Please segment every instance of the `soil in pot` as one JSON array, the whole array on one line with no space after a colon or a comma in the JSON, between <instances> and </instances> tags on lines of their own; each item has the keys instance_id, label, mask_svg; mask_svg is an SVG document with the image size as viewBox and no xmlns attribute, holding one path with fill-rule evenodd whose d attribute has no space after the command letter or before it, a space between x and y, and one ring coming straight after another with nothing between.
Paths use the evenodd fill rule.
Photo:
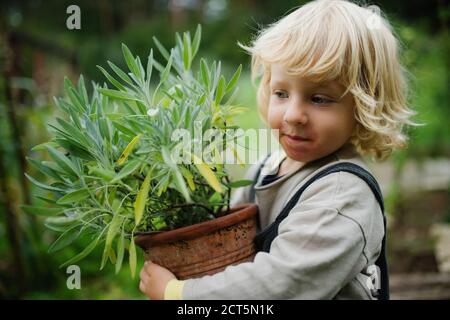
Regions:
<instances>
[{"instance_id":1,"label":"soil in pot","mask_svg":"<svg viewBox=\"0 0 450 320\"><path fill-rule=\"evenodd\" d=\"M181 280L209 275L222 271L229 265L235 265L243 262L252 261L256 253L254 242L257 230L257 217L258 209L256 204L244 204L231 209L229 214L213 220L174 230L150 234L141 234L135 238L135 243L145 251L145 259L165 267L173 272L177 278Z\"/></svg>"}]
</instances>

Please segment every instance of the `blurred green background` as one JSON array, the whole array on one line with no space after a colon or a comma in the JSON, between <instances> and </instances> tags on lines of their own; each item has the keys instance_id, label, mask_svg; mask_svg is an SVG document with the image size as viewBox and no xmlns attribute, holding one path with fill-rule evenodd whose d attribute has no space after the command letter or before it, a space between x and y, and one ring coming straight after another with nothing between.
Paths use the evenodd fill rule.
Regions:
<instances>
[{"instance_id":1,"label":"blurred green background","mask_svg":"<svg viewBox=\"0 0 450 320\"><path fill-rule=\"evenodd\" d=\"M259 28L278 19L306 1L207 0L63 1L7 1L0 2L0 297L34 299L144 299L138 288L138 279L132 279L128 268L123 268L117 277L111 265L99 272L100 250L78 263L82 272L81 289L69 290L66 285L68 274L57 266L87 246L82 240L56 254L49 255L46 250L57 235L44 227L40 218L28 215L18 205L35 203L38 191L24 178L24 172L38 174L26 165L25 156L32 156L31 147L49 139L46 124L53 121L56 110L51 98L61 95L64 75L76 81L81 73L89 81L104 82L103 76L96 67L110 60L119 66L126 67L121 58L121 42L126 43L131 50L143 58L147 57L155 36L167 47L174 46L174 32L194 31L198 23L202 24L203 32L199 56L222 61L226 75L230 77L239 64L243 64L243 72L239 83L240 91L237 101L250 111L238 117L238 124L246 128L264 127L256 111L255 90L250 79L250 59L236 43L248 43ZM401 40L403 48L402 59L411 75L411 105L420 114L414 119L427 125L409 130L411 140L408 149L396 153L386 162L370 165L380 182L385 198L389 222L388 257L392 275L391 286L393 298L450 298L450 231L450 127L447 122L450 118L449 67L450 45L448 28L450 11L446 1L372 1L387 15ZM67 7L75 3L81 8L81 30L70 30L66 27ZM237 178L245 172L242 168L233 172Z\"/></svg>"}]
</instances>

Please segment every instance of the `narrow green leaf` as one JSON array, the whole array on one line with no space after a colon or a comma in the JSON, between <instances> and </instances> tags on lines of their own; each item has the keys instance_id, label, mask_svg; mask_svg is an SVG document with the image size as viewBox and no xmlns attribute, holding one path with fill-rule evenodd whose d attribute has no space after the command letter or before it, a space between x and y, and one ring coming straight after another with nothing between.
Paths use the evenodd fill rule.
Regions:
<instances>
[{"instance_id":1,"label":"narrow green leaf","mask_svg":"<svg viewBox=\"0 0 450 320\"><path fill-rule=\"evenodd\" d=\"M136 101L140 101L140 99L129 93L124 92L110 89L101 88L100 87L99 92L106 96L120 100L129 101L127 100Z\"/></svg>"},{"instance_id":2,"label":"narrow green leaf","mask_svg":"<svg viewBox=\"0 0 450 320\"><path fill-rule=\"evenodd\" d=\"M115 73L125 82L130 85L132 85L132 81L130 77L123 71L113 63L109 61L108 60L108 64Z\"/></svg>"},{"instance_id":3,"label":"narrow green leaf","mask_svg":"<svg viewBox=\"0 0 450 320\"><path fill-rule=\"evenodd\" d=\"M82 93L81 94L80 96L82 100L83 104L87 105L89 102L89 100L87 92L84 81L84 79L83 75L80 75L78 82L78 92Z\"/></svg>"},{"instance_id":4,"label":"narrow green leaf","mask_svg":"<svg viewBox=\"0 0 450 320\"><path fill-rule=\"evenodd\" d=\"M166 60L167 62L170 58L170 57L169 53L159 41L156 37L153 37L153 40L158 49L162 55Z\"/></svg>"},{"instance_id":5,"label":"narrow green leaf","mask_svg":"<svg viewBox=\"0 0 450 320\"><path fill-rule=\"evenodd\" d=\"M20 205L21 210L22 209L27 213L32 215L41 216L55 216L63 212L65 208L57 208L43 207L28 205Z\"/></svg>"},{"instance_id":6,"label":"narrow green leaf","mask_svg":"<svg viewBox=\"0 0 450 320\"><path fill-rule=\"evenodd\" d=\"M54 142L51 141L49 142L42 143L37 145L32 148L31 147L31 151L41 151L46 150L46 146L48 145L49 146L56 147L54 148L58 147L58 144Z\"/></svg>"},{"instance_id":7,"label":"narrow green leaf","mask_svg":"<svg viewBox=\"0 0 450 320\"><path fill-rule=\"evenodd\" d=\"M65 155L54 148L48 145L47 144L46 148L50 155L60 168L64 170L66 174L72 175L74 176L78 176L78 171L75 166Z\"/></svg>"},{"instance_id":8,"label":"narrow green leaf","mask_svg":"<svg viewBox=\"0 0 450 320\"><path fill-rule=\"evenodd\" d=\"M126 164L121 170L121 171L109 182L114 183L130 175L136 171L140 166L141 165L141 161L137 159L135 159Z\"/></svg>"},{"instance_id":9,"label":"narrow green leaf","mask_svg":"<svg viewBox=\"0 0 450 320\"><path fill-rule=\"evenodd\" d=\"M24 173L27 178L34 184L38 187L42 189L43 189L51 191L61 192L65 192L65 190L42 183L36 180L30 176L26 173Z\"/></svg>"},{"instance_id":10,"label":"narrow green leaf","mask_svg":"<svg viewBox=\"0 0 450 320\"><path fill-rule=\"evenodd\" d=\"M138 226L142 218L148 197L150 186L151 170L149 170L146 177L143 182L138 193L134 204L135 212L135 225Z\"/></svg>"},{"instance_id":11,"label":"narrow green leaf","mask_svg":"<svg viewBox=\"0 0 450 320\"><path fill-rule=\"evenodd\" d=\"M140 71L139 73L139 68L131 52L128 47L124 44L122 42L122 50L125 60L126 63L131 72L136 76L139 77Z\"/></svg>"},{"instance_id":12,"label":"narrow green leaf","mask_svg":"<svg viewBox=\"0 0 450 320\"><path fill-rule=\"evenodd\" d=\"M192 203L192 200L190 196L189 191L187 187L183 177L179 170L175 166L175 168L173 171L175 185L177 186L178 191L182 194L185 199L187 203Z\"/></svg>"},{"instance_id":13,"label":"narrow green leaf","mask_svg":"<svg viewBox=\"0 0 450 320\"><path fill-rule=\"evenodd\" d=\"M59 199L57 200L57 204L67 204L81 201L89 197L90 195L88 189L84 188L68 193Z\"/></svg>"},{"instance_id":14,"label":"narrow green leaf","mask_svg":"<svg viewBox=\"0 0 450 320\"><path fill-rule=\"evenodd\" d=\"M162 74L161 75L160 83L164 83L167 79L170 73L171 68L173 60L173 55L172 53L165 68Z\"/></svg>"},{"instance_id":15,"label":"narrow green leaf","mask_svg":"<svg viewBox=\"0 0 450 320\"><path fill-rule=\"evenodd\" d=\"M100 239L103 234L103 232L83 250L78 254L64 263L60 265L60 268L62 268L72 264L84 258L88 255L94 250L98 243Z\"/></svg>"},{"instance_id":16,"label":"narrow green leaf","mask_svg":"<svg viewBox=\"0 0 450 320\"><path fill-rule=\"evenodd\" d=\"M42 173L51 177L58 181L59 180L61 180L61 178L58 173L54 170L44 165L40 162L37 160L32 158L26 157L27 161L36 169Z\"/></svg>"},{"instance_id":17,"label":"narrow green leaf","mask_svg":"<svg viewBox=\"0 0 450 320\"><path fill-rule=\"evenodd\" d=\"M191 55L191 51L190 40L185 32L183 35L183 56L184 68L186 71L190 69Z\"/></svg>"},{"instance_id":18,"label":"narrow green leaf","mask_svg":"<svg viewBox=\"0 0 450 320\"><path fill-rule=\"evenodd\" d=\"M192 155L194 159L194 163L197 168L199 172L213 189L218 192L222 194L223 190L221 186L214 173L208 165L201 160L201 159L194 155Z\"/></svg>"},{"instance_id":19,"label":"narrow green leaf","mask_svg":"<svg viewBox=\"0 0 450 320\"><path fill-rule=\"evenodd\" d=\"M208 89L209 91L210 85L210 76L208 67L205 59L202 58L200 62L201 66L201 76L204 84Z\"/></svg>"},{"instance_id":20,"label":"narrow green leaf","mask_svg":"<svg viewBox=\"0 0 450 320\"><path fill-rule=\"evenodd\" d=\"M244 187L253 184L253 180L238 180L240 181L235 181L228 184L226 185L230 188L235 188Z\"/></svg>"},{"instance_id":21,"label":"narrow green leaf","mask_svg":"<svg viewBox=\"0 0 450 320\"><path fill-rule=\"evenodd\" d=\"M134 279L136 271L137 261L136 249L133 237L131 238L129 249L129 262L131 274L133 279Z\"/></svg>"},{"instance_id":22,"label":"narrow green leaf","mask_svg":"<svg viewBox=\"0 0 450 320\"><path fill-rule=\"evenodd\" d=\"M223 75L220 78L216 92L215 102L217 106L219 105L222 99L224 94L225 84L225 79Z\"/></svg>"},{"instance_id":23,"label":"narrow green leaf","mask_svg":"<svg viewBox=\"0 0 450 320\"><path fill-rule=\"evenodd\" d=\"M134 147L138 142L142 135L143 134L138 134L138 135L134 137L131 141L126 147L120 156L117 162L118 165L122 165L127 159L129 155L132 151Z\"/></svg>"},{"instance_id":24,"label":"narrow green leaf","mask_svg":"<svg viewBox=\"0 0 450 320\"><path fill-rule=\"evenodd\" d=\"M114 85L117 89L122 90L126 90L124 86L114 78L102 67L98 65L97 64L97 68L103 73L110 83Z\"/></svg>"},{"instance_id":25,"label":"narrow green leaf","mask_svg":"<svg viewBox=\"0 0 450 320\"><path fill-rule=\"evenodd\" d=\"M201 33L202 31L201 26L202 25L198 24L194 37L192 47L192 58L193 60L198 51L201 40Z\"/></svg>"},{"instance_id":26,"label":"narrow green leaf","mask_svg":"<svg viewBox=\"0 0 450 320\"><path fill-rule=\"evenodd\" d=\"M107 182L109 182L114 178L116 174L115 171L98 167L92 167L88 166L89 170L89 174L93 174L96 176L101 178Z\"/></svg>"},{"instance_id":27,"label":"narrow green leaf","mask_svg":"<svg viewBox=\"0 0 450 320\"><path fill-rule=\"evenodd\" d=\"M124 230L123 227L117 245L117 258L115 266L115 273L118 274L121 269L123 261L124 255L125 241L124 234Z\"/></svg>"},{"instance_id":28,"label":"narrow green leaf","mask_svg":"<svg viewBox=\"0 0 450 320\"><path fill-rule=\"evenodd\" d=\"M130 137L134 137L135 136L135 132L124 125L116 121L113 121L113 125L121 132L126 135Z\"/></svg>"},{"instance_id":29,"label":"narrow green leaf","mask_svg":"<svg viewBox=\"0 0 450 320\"><path fill-rule=\"evenodd\" d=\"M120 229L122 221L122 218L120 214L120 209L117 209L114 213L114 215L109 225L107 235L106 234L105 246L103 254L102 261L100 269L102 270L103 269L107 259L109 257L112 243L116 235ZM119 201L116 198L115 201Z\"/></svg>"},{"instance_id":30,"label":"narrow green leaf","mask_svg":"<svg viewBox=\"0 0 450 320\"><path fill-rule=\"evenodd\" d=\"M242 69L242 65L239 65L238 69L236 71L232 77L232 78L228 83L225 90L226 92L227 93L231 91L235 86L237 82L239 79Z\"/></svg>"},{"instance_id":31,"label":"narrow green leaf","mask_svg":"<svg viewBox=\"0 0 450 320\"><path fill-rule=\"evenodd\" d=\"M69 229L59 236L51 245L48 250L49 254L50 253L56 252L66 247L72 243L73 243L73 241L77 239L81 233L81 228L80 230L79 225L78 225Z\"/></svg>"}]
</instances>

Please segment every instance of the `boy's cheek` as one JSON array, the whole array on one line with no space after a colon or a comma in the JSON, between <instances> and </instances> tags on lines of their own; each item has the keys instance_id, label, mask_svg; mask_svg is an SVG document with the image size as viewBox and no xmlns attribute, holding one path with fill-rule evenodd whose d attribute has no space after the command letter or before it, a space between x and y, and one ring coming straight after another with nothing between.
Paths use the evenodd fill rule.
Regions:
<instances>
[{"instance_id":1,"label":"boy's cheek","mask_svg":"<svg viewBox=\"0 0 450 320\"><path fill-rule=\"evenodd\" d=\"M276 109L269 106L269 109L267 115L268 118L267 121L271 129L281 129L281 126L283 117L283 113Z\"/></svg>"}]
</instances>

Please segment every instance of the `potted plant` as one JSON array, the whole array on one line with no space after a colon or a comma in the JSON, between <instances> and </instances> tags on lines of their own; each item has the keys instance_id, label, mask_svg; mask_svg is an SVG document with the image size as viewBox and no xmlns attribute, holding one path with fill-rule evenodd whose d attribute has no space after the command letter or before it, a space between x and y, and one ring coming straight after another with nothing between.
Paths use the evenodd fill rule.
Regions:
<instances>
[{"instance_id":1,"label":"potted plant","mask_svg":"<svg viewBox=\"0 0 450 320\"><path fill-rule=\"evenodd\" d=\"M231 182L223 160L225 154L236 155L235 142L236 136L232 122L234 116L246 109L231 104L237 91L236 84L241 72L241 65L228 82L222 74L220 62L208 65L205 59L200 60L198 72L193 72L192 65L200 44L201 30L199 25L192 40L189 31L182 35L176 34L176 46L168 52L155 37L154 42L166 62L162 64L156 61L151 50L145 66L123 43L122 50L129 72L125 72L108 60L111 71L98 67L112 86L93 84L92 94L88 95L82 75L75 87L67 78L64 83L65 97L54 100L64 116L49 125L53 134L52 140L31 149L36 152L46 151L50 159L28 158L29 162L50 181L44 183L28 175L29 180L48 193L39 198L51 206L22 206L28 212L47 216L45 226L61 234L48 250L54 252L67 246L80 236L88 236L92 241L79 253L61 266L67 266L85 257L97 246L104 247L100 269L110 260L115 266L116 273L120 270L127 251L131 272L134 277L136 266L136 244L144 249L147 258L170 269L181 279L217 272L227 265L253 259L254 254L253 239L255 233L257 206L249 204L230 209L230 196L232 188L248 185L252 181L244 180ZM158 73L159 77L156 87L152 90L152 75Z\"/></svg>"}]
</instances>

